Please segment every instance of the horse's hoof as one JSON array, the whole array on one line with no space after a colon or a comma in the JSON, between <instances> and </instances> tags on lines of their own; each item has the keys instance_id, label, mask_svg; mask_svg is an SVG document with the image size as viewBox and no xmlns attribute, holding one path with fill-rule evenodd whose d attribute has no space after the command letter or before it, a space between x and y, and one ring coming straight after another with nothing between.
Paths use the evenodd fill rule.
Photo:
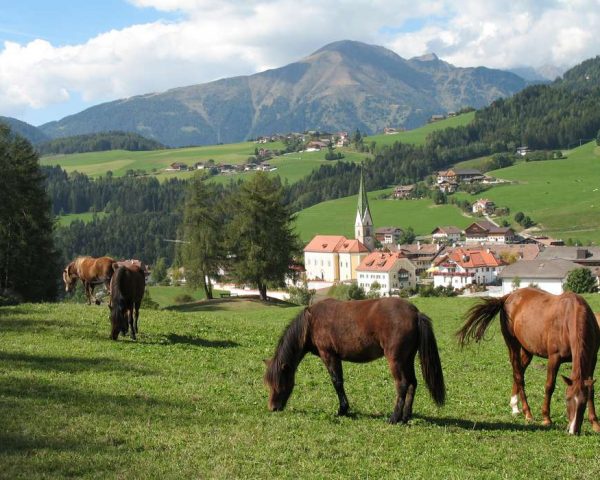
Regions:
<instances>
[{"instance_id":1,"label":"horse's hoof","mask_svg":"<svg viewBox=\"0 0 600 480\"><path fill-rule=\"evenodd\" d=\"M596 422L594 422L592 423L592 427L595 433L600 433L600 423Z\"/></svg>"},{"instance_id":2,"label":"horse's hoof","mask_svg":"<svg viewBox=\"0 0 600 480\"><path fill-rule=\"evenodd\" d=\"M549 419L545 419L542 421L542 425L548 427L550 427L552 425L552 421Z\"/></svg>"},{"instance_id":3,"label":"horse's hoof","mask_svg":"<svg viewBox=\"0 0 600 480\"><path fill-rule=\"evenodd\" d=\"M388 419L388 423L393 425L398 424L399 420L399 418L394 415L393 415Z\"/></svg>"}]
</instances>

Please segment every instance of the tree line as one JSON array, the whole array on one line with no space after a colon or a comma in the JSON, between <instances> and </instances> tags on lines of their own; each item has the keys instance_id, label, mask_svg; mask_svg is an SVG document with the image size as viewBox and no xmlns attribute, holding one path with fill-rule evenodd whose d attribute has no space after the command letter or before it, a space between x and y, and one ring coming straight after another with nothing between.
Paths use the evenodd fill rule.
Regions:
<instances>
[{"instance_id":1,"label":"tree line","mask_svg":"<svg viewBox=\"0 0 600 480\"><path fill-rule=\"evenodd\" d=\"M80 153L113 150L143 151L163 149L167 147L159 142L142 136L136 133L131 132L113 131L104 132L78 135L68 137L58 138L38 144L36 148L41 155L64 154Z\"/></svg>"}]
</instances>

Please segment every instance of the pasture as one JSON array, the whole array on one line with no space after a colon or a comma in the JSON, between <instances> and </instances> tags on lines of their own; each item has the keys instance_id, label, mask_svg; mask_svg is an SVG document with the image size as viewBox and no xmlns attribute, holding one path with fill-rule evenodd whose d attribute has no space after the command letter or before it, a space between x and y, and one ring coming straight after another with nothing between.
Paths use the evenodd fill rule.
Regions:
<instances>
[{"instance_id":1,"label":"pasture","mask_svg":"<svg viewBox=\"0 0 600 480\"><path fill-rule=\"evenodd\" d=\"M397 226L403 229L411 226L417 235L429 235L436 226L447 225L453 225L463 228L473 222L474 218L463 214L459 209L452 205L435 205L430 199L408 200L394 200L386 198L392 191L392 189L368 192L369 204L375 227ZM315 234L345 235L349 238L354 238L353 228L355 220L357 204L357 195L324 202L310 207L299 212L296 223L297 230L302 240L308 242Z\"/></svg>"},{"instance_id":2,"label":"pasture","mask_svg":"<svg viewBox=\"0 0 600 480\"><path fill-rule=\"evenodd\" d=\"M324 367L316 357L307 356L298 369L296 387L285 412L271 413L266 409L267 391L263 385L264 359L271 356L283 328L300 309L280 304L269 306L254 303L252 308L225 309L216 304L212 310L189 313L141 310L139 341L108 340L109 324L107 307L59 304L42 304L0 308L0 461L3 478L107 477L112 478L462 478L595 478L600 468L599 437L585 421L581 438L565 434L564 386L558 383L552 405L553 427L541 427L540 416L546 361L535 358L527 373L528 394L536 421L529 423L512 416L508 405L512 380L507 352L495 319L486 341L460 351L454 336L472 299L415 299L417 306L432 317L447 384L447 405L437 409L427 393L417 366L418 387L412 421L407 425L386 424L394 402L394 386L384 359L367 364L343 364L351 417L336 418L337 398ZM589 297L594 310L600 309L600 296ZM562 366L561 373L568 374L569 366Z\"/></svg>"},{"instance_id":3,"label":"pasture","mask_svg":"<svg viewBox=\"0 0 600 480\"><path fill-rule=\"evenodd\" d=\"M571 238L600 243L600 164L600 148L593 141L578 148L568 151L564 159L533 162L521 162L511 167L489 172L492 176L513 181L513 184L494 187L483 193L473 196L461 193L456 196L473 201L484 196L495 202L497 206L510 206L511 216L506 218L514 224L513 215L520 210L537 222L539 231L551 236L564 239Z\"/></svg>"}]
</instances>

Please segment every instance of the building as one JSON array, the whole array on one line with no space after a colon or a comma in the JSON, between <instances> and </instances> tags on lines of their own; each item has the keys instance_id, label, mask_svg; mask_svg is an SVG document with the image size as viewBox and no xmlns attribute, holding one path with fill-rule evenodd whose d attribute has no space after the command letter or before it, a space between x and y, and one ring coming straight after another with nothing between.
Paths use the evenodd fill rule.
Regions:
<instances>
[{"instance_id":1,"label":"building","mask_svg":"<svg viewBox=\"0 0 600 480\"><path fill-rule=\"evenodd\" d=\"M188 168L187 164L180 162L174 162L165 170L170 171L186 171L189 169Z\"/></svg>"},{"instance_id":2,"label":"building","mask_svg":"<svg viewBox=\"0 0 600 480\"><path fill-rule=\"evenodd\" d=\"M490 214L494 213L495 207L495 203L487 199L479 199L473 203L472 208L472 212L476 214L478 213L483 214Z\"/></svg>"},{"instance_id":3,"label":"building","mask_svg":"<svg viewBox=\"0 0 600 480\"><path fill-rule=\"evenodd\" d=\"M471 243L510 243L514 241L515 237L514 231L509 227L500 227L486 220L482 220L473 223L464 230L466 242L467 244Z\"/></svg>"},{"instance_id":4,"label":"building","mask_svg":"<svg viewBox=\"0 0 600 480\"><path fill-rule=\"evenodd\" d=\"M434 242L439 243L452 243L460 241L462 233L462 230L457 227L453 226L440 226L435 228L432 232L432 238Z\"/></svg>"},{"instance_id":5,"label":"building","mask_svg":"<svg viewBox=\"0 0 600 480\"><path fill-rule=\"evenodd\" d=\"M407 185L403 186L396 186L392 195L392 198L397 199L406 199L412 197L413 193L415 189L415 185Z\"/></svg>"},{"instance_id":6,"label":"building","mask_svg":"<svg viewBox=\"0 0 600 480\"><path fill-rule=\"evenodd\" d=\"M370 212L366 190L364 186L364 177L362 169L361 172L358 199L358 205L355 223L355 238L365 245L369 251L373 251L375 247L375 241L372 217Z\"/></svg>"},{"instance_id":7,"label":"building","mask_svg":"<svg viewBox=\"0 0 600 480\"><path fill-rule=\"evenodd\" d=\"M471 284L489 284L495 281L505 264L502 260L487 249L481 249L457 248L452 251L439 257L434 264L433 269L434 287L441 286L451 286L456 289L463 288Z\"/></svg>"},{"instance_id":8,"label":"building","mask_svg":"<svg viewBox=\"0 0 600 480\"><path fill-rule=\"evenodd\" d=\"M379 291L380 295L384 296L388 295L397 290L407 287L415 287L417 282L416 266L401 253L379 252L371 252L367 257L364 258L356 270L357 274L357 281L359 286L363 287L366 292L370 291L373 284L376 282L380 285Z\"/></svg>"},{"instance_id":9,"label":"building","mask_svg":"<svg viewBox=\"0 0 600 480\"><path fill-rule=\"evenodd\" d=\"M600 266L600 247L550 246L539 254L538 258L543 260L558 259L567 260L586 267L596 267Z\"/></svg>"},{"instance_id":10,"label":"building","mask_svg":"<svg viewBox=\"0 0 600 480\"><path fill-rule=\"evenodd\" d=\"M533 260L527 260L519 261L504 268L499 277L502 281L502 291L503 295L510 293L516 289L534 285L543 290L553 294L560 294L564 292L563 287L568 275L571 271L582 267L571 261L559 259L544 259L538 258Z\"/></svg>"},{"instance_id":11,"label":"building","mask_svg":"<svg viewBox=\"0 0 600 480\"><path fill-rule=\"evenodd\" d=\"M437 257L445 251L443 245L439 244L424 244L419 241L414 244L406 244L394 246L392 245L388 247L392 252L399 252L408 259L415 265L417 277L428 270Z\"/></svg>"},{"instance_id":12,"label":"building","mask_svg":"<svg viewBox=\"0 0 600 480\"><path fill-rule=\"evenodd\" d=\"M437 181L438 185L444 182L447 182L451 184L468 183L478 182L483 181L485 177L479 170L473 169L451 169L443 171L439 171L437 175Z\"/></svg>"},{"instance_id":13,"label":"building","mask_svg":"<svg viewBox=\"0 0 600 480\"><path fill-rule=\"evenodd\" d=\"M521 156L526 156L529 152L529 148L526 146L520 146L522 147L517 147L516 151L516 155L517 154Z\"/></svg>"},{"instance_id":14,"label":"building","mask_svg":"<svg viewBox=\"0 0 600 480\"><path fill-rule=\"evenodd\" d=\"M375 229L375 234L376 240L383 244L396 244L400 243L400 240L403 233L402 229L398 227L383 227Z\"/></svg>"}]
</instances>

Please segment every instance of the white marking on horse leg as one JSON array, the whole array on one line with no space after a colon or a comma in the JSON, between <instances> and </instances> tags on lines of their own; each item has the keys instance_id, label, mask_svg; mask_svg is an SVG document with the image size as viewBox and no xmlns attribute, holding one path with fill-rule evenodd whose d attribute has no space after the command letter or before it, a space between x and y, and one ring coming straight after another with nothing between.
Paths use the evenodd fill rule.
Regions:
<instances>
[{"instance_id":1,"label":"white marking on horse leg","mask_svg":"<svg viewBox=\"0 0 600 480\"><path fill-rule=\"evenodd\" d=\"M575 416L574 416L572 421L569 423L568 432L569 434L573 435L576 433L575 430L575 426L577 415L577 413L575 413ZM578 400L576 396L575 399L575 403L576 405L575 412L577 412Z\"/></svg>"},{"instance_id":2,"label":"white marking on horse leg","mask_svg":"<svg viewBox=\"0 0 600 480\"><path fill-rule=\"evenodd\" d=\"M519 408L518 407L518 397L517 395L513 395L512 397L511 395L510 405L512 409L512 414L515 415L519 414L520 412Z\"/></svg>"}]
</instances>

